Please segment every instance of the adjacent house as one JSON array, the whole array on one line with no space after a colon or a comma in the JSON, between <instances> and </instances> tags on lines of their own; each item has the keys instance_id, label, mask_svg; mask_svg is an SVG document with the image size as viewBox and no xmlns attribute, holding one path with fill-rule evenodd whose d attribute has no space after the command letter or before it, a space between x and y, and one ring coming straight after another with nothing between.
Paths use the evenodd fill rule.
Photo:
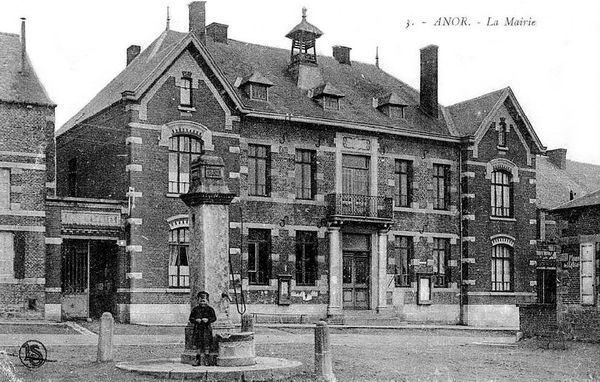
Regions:
<instances>
[{"instance_id":1,"label":"adjacent house","mask_svg":"<svg viewBox=\"0 0 600 382\"><path fill-rule=\"evenodd\" d=\"M134 323L185 322L189 309L189 223L186 207L179 197L189 189L190 163L205 151L223 159L229 189L237 195L230 209L230 256L233 284L243 289L249 312L257 314L341 318L359 315L391 317L406 321L516 327L520 321L517 304L537 301L535 256L537 240L536 161L545 150L510 87L447 107L438 104L438 46L421 48L421 80L419 92L376 66L351 60L351 47L334 46L332 57L315 54L321 30L307 21L305 9L299 23L286 34L292 48L282 49L230 39L227 25L216 23L205 26L205 2L191 2L189 33L166 29L145 50L134 44L127 49L125 69L57 131L57 193L64 198L127 199L122 218L122 238L117 234L102 237L119 254L99 271L95 266L104 252L78 251L86 258L84 273L97 275L92 289L71 288L68 280L56 273L53 280L62 299L74 290L92 300L91 291L109 285L114 294L108 308L122 321ZM92 245L91 238L79 235L77 246ZM290 288L282 299L283 283Z\"/></svg>"},{"instance_id":2,"label":"adjacent house","mask_svg":"<svg viewBox=\"0 0 600 382\"><path fill-rule=\"evenodd\" d=\"M55 184L54 157L54 111L55 107L37 76L26 51L25 19L22 19L21 36L16 34L0 33L0 131L0 314L4 317L42 318L45 304L45 255L46 245L45 236L46 218L45 197L54 194Z\"/></svg>"}]
</instances>

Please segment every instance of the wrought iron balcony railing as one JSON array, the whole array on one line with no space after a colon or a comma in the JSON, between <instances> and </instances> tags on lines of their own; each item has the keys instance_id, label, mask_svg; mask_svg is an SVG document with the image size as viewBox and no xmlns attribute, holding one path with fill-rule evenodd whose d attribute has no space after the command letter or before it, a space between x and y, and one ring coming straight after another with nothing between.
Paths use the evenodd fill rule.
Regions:
<instances>
[{"instance_id":1,"label":"wrought iron balcony railing","mask_svg":"<svg viewBox=\"0 0 600 382\"><path fill-rule=\"evenodd\" d=\"M378 196L373 196L350 194L330 194L326 196L327 208L327 213L328 217L348 218L359 218L362 220L391 220L393 217L393 199L388 197Z\"/></svg>"}]
</instances>

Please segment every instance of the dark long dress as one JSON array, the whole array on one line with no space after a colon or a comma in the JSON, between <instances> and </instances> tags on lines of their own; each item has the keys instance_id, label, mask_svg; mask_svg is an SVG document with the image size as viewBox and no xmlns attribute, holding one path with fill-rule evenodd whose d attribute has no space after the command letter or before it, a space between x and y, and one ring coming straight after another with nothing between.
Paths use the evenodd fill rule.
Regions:
<instances>
[{"instance_id":1,"label":"dark long dress","mask_svg":"<svg viewBox=\"0 0 600 382\"><path fill-rule=\"evenodd\" d=\"M211 324L216 321L216 315L214 309L207 305L203 307L199 305L192 309L189 320L194 325L193 338L194 343L199 353L205 353L211 350L213 336L212 335L212 331ZM201 318L208 318L208 323L198 323L194 320Z\"/></svg>"}]
</instances>

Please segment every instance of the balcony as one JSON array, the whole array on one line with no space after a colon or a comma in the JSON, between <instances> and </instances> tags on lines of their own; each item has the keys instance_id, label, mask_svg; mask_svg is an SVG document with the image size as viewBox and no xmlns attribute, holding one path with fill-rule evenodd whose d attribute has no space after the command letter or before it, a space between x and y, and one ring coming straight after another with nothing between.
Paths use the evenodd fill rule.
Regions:
<instances>
[{"instance_id":1,"label":"balcony","mask_svg":"<svg viewBox=\"0 0 600 382\"><path fill-rule=\"evenodd\" d=\"M327 212L327 217L332 220L349 221L357 221L379 223L391 223L393 216L393 199L381 196L373 196L350 194L330 194L326 196Z\"/></svg>"}]
</instances>

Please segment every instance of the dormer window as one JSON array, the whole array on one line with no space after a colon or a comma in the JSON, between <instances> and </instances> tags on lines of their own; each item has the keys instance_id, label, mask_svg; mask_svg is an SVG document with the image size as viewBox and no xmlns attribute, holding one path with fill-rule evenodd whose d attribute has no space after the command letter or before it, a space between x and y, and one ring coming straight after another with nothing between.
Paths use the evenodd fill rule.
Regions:
<instances>
[{"instance_id":1,"label":"dormer window","mask_svg":"<svg viewBox=\"0 0 600 382\"><path fill-rule=\"evenodd\" d=\"M268 88L266 85L260 84L250 84L250 97L251 99L267 101L268 99Z\"/></svg>"},{"instance_id":2,"label":"dormer window","mask_svg":"<svg viewBox=\"0 0 600 382\"><path fill-rule=\"evenodd\" d=\"M374 98L374 107L375 107L390 118L395 119L405 119L406 117L405 113L408 102L405 101L399 96L394 92L393 92L383 97Z\"/></svg>"},{"instance_id":3,"label":"dormer window","mask_svg":"<svg viewBox=\"0 0 600 382\"><path fill-rule=\"evenodd\" d=\"M324 110L331 111L340 111L340 98L344 97L344 94L337 89L332 85L330 83L326 83L316 88L311 91L309 89L309 97L320 103Z\"/></svg>"},{"instance_id":4,"label":"dormer window","mask_svg":"<svg viewBox=\"0 0 600 382\"><path fill-rule=\"evenodd\" d=\"M328 110L335 111L339 111L339 99L331 96L324 96L322 97L323 105L323 109Z\"/></svg>"},{"instance_id":5,"label":"dormer window","mask_svg":"<svg viewBox=\"0 0 600 382\"><path fill-rule=\"evenodd\" d=\"M269 88L274 85L271 81L258 72L254 72L253 74L245 78L240 81L239 87L243 89L248 97L253 100L268 101L269 99Z\"/></svg>"},{"instance_id":6,"label":"dormer window","mask_svg":"<svg viewBox=\"0 0 600 382\"><path fill-rule=\"evenodd\" d=\"M189 77L182 77L181 81L180 90L180 105L183 106L191 107L192 105L192 79Z\"/></svg>"}]
</instances>

